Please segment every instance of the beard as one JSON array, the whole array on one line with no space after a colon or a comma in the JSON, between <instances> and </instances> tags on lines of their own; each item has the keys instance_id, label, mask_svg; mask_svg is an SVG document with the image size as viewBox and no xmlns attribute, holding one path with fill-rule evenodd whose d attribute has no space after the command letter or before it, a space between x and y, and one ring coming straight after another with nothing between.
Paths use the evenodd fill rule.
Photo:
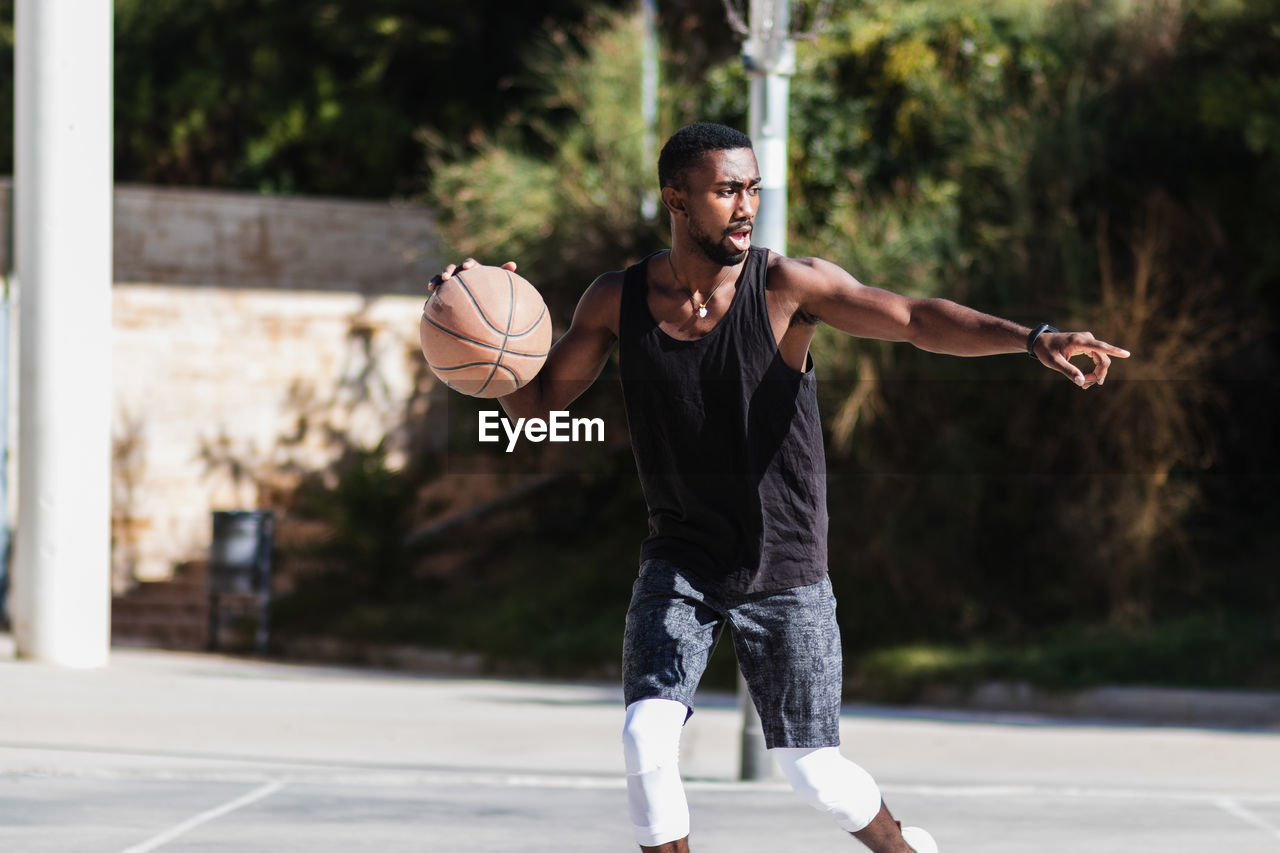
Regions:
<instances>
[{"instance_id":1,"label":"beard","mask_svg":"<svg viewBox=\"0 0 1280 853\"><path fill-rule=\"evenodd\" d=\"M708 259L724 267L736 265L745 259L749 250L738 251L727 239L728 234L741 229L744 225L740 223L731 227L720 235L718 239L714 238L695 223L691 221L689 227L689 233L693 243Z\"/></svg>"}]
</instances>

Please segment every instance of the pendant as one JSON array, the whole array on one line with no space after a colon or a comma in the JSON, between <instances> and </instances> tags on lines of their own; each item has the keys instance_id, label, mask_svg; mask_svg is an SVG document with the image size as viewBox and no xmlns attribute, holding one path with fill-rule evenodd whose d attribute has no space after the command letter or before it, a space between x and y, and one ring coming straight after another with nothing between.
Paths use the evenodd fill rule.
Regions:
<instances>
[{"instance_id":1,"label":"pendant","mask_svg":"<svg viewBox=\"0 0 1280 853\"><path fill-rule=\"evenodd\" d=\"M706 318L708 311L705 305L697 308L697 313L700 318Z\"/></svg>"}]
</instances>

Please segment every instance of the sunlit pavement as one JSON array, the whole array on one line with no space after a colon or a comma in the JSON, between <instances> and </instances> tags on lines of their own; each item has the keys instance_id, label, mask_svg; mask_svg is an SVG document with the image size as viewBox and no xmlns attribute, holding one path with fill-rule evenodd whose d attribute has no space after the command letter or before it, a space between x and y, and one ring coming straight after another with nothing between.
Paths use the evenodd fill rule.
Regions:
<instances>
[{"instance_id":1,"label":"sunlit pavement","mask_svg":"<svg viewBox=\"0 0 1280 853\"><path fill-rule=\"evenodd\" d=\"M425 676L156 651L116 649L103 670L77 670L13 661L11 643L0 641L0 851L407 851L631 851L620 751L621 698L616 686ZM1280 731L1155 726L1021 716L850 706L842 722L843 750L876 775L896 816L931 829L944 853L1161 851L1280 851ZM735 782L740 718L730 695L706 694L685 732L681 757L694 819L694 850L813 853L862 849L822 815L799 802L780 781Z\"/></svg>"}]
</instances>

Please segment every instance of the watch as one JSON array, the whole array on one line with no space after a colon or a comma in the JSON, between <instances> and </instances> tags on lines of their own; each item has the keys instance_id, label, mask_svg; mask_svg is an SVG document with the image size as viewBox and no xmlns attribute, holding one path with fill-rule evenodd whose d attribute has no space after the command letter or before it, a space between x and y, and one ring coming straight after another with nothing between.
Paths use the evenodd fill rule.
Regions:
<instances>
[{"instance_id":1,"label":"watch","mask_svg":"<svg viewBox=\"0 0 1280 853\"><path fill-rule=\"evenodd\" d=\"M1041 334L1045 332L1059 332L1060 330L1047 323L1041 323L1033 328L1027 337L1026 348L1029 355L1034 358L1039 358L1035 355L1034 348L1035 344Z\"/></svg>"}]
</instances>

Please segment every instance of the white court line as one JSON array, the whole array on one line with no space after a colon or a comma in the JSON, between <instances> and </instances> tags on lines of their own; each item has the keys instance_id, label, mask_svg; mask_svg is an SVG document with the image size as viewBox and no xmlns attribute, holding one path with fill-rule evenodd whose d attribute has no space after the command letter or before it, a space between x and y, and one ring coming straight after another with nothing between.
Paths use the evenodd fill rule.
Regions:
<instances>
[{"instance_id":1,"label":"white court line","mask_svg":"<svg viewBox=\"0 0 1280 853\"><path fill-rule=\"evenodd\" d=\"M1234 816L1262 830L1275 838L1280 840L1280 830L1234 800L1229 798L1217 799L1217 805Z\"/></svg>"},{"instance_id":2,"label":"white court line","mask_svg":"<svg viewBox=\"0 0 1280 853\"><path fill-rule=\"evenodd\" d=\"M167 830L140 844L128 848L121 853L147 853L156 849L196 827L216 819L273 794L285 786L281 781L273 781L262 785L244 795L215 808L203 812Z\"/></svg>"},{"instance_id":3,"label":"white court line","mask_svg":"<svg viewBox=\"0 0 1280 853\"><path fill-rule=\"evenodd\" d=\"M403 787L468 785L485 787L520 788L622 790L627 786L623 774L589 775L519 771L377 769L275 769L269 774L246 770L211 771L205 770L99 769L27 770L7 775L115 780L152 780L251 784L276 779L278 785L311 786L324 784ZM1280 791L1262 791L1092 786L1058 784L1012 783L913 783L887 782L879 785L885 794L957 798L996 799L1012 797L1094 799L1207 803L1231 810L1224 802L1243 809L1243 804L1280 805ZM688 791L740 793L766 791L790 792L790 785L779 779L745 782L694 777L681 780ZM258 796L266 796L275 791L271 789ZM138 849L123 853L143 853Z\"/></svg>"},{"instance_id":4,"label":"white court line","mask_svg":"<svg viewBox=\"0 0 1280 853\"><path fill-rule=\"evenodd\" d=\"M982 797L995 798L1016 796L1083 799L1098 798L1110 800L1121 799L1178 802L1209 802L1221 806L1225 802L1238 803L1243 800L1255 803L1274 804L1280 803L1280 793L1262 792L1242 792L1225 795L1223 791L1155 788L1130 788L1099 786L1043 785L1030 784L1018 785L969 785L899 784L890 783L880 786L886 793L949 797Z\"/></svg>"}]
</instances>

